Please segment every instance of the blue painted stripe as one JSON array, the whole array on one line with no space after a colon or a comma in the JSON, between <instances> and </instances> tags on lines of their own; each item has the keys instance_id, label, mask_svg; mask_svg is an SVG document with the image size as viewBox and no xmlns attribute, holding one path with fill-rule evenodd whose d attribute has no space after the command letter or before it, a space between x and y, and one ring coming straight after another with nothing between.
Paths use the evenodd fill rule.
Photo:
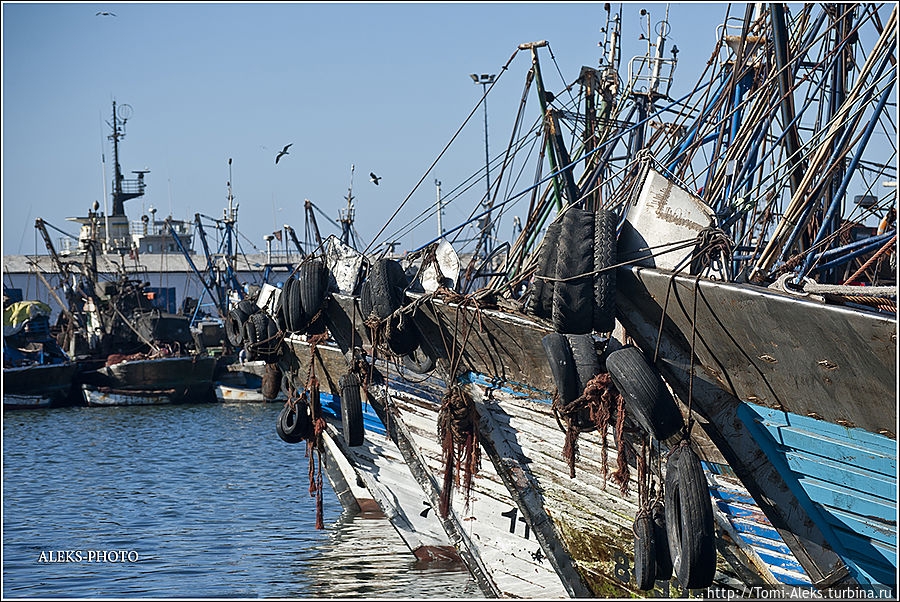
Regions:
<instances>
[{"instance_id":1,"label":"blue painted stripe","mask_svg":"<svg viewBox=\"0 0 900 602\"><path fill-rule=\"evenodd\" d=\"M548 405L552 404L552 393L518 383L513 383L516 388L512 388L505 383L510 381L500 381L482 374L469 371L460 375L457 379L459 383L466 384L470 383L492 388L514 396L515 398L526 399L536 402L544 403Z\"/></svg>"},{"instance_id":2,"label":"blue painted stripe","mask_svg":"<svg viewBox=\"0 0 900 602\"><path fill-rule=\"evenodd\" d=\"M362 407L363 423L364 430L381 435L386 436L387 432L386 429L372 407L365 402ZM323 412L335 419L341 421L341 414L340 397L322 392L320 395L320 402Z\"/></svg>"},{"instance_id":3,"label":"blue painted stripe","mask_svg":"<svg viewBox=\"0 0 900 602\"><path fill-rule=\"evenodd\" d=\"M808 454L817 456L844 467L853 467L859 470L892 477L896 474L896 449L885 449L880 445L865 446L854 442L841 441L828 436L804 431L769 420L763 420L763 424L770 432L777 431L776 439L784 448L802 449Z\"/></svg>"},{"instance_id":4,"label":"blue painted stripe","mask_svg":"<svg viewBox=\"0 0 900 602\"><path fill-rule=\"evenodd\" d=\"M754 546L756 552L766 565L772 568L776 567L786 571L790 571L795 572L803 570L801 565L792 557L788 558L779 554L774 554L762 547Z\"/></svg>"},{"instance_id":5,"label":"blue painted stripe","mask_svg":"<svg viewBox=\"0 0 900 602\"><path fill-rule=\"evenodd\" d=\"M865 520L858 516L853 514L844 512L837 509L832 509L828 517L829 523L836 527L852 533L857 533L869 538L890 546L896 537L896 531L893 525L878 525Z\"/></svg>"},{"instance_id":6,"label":"blue painted stripe","mask_svg":"<svg viewBox=\"0 0 900 602\"><path fill-rule=\"evenodd\" d=\"M826 507L826 510L836 509L883 522L894 522L896 514L896 505L881 498L864 493L865 489L861 487L854 489L844 488L812 476L804 476L796 478L811 500Z\"/></svg>"},{"instance_id":7,"label":"blue painted stripe","mask_svg":"<svg viewBox=\"0 0 900 602\"><path fill-rule=\"evenodd\" d=\"M716 499L752 505L757 505L754 499L747 494L742 493L720 488L709 487L710 494Z\"/></svg>"},{"instance_id":8,"label":"blue painted stripe","mask_svg":"<svg viewBox=\"0 0 900 602\"><path fill-rule=\"evenodd\" d=\"M739 408L738 414L799 502L823 533L827 541L847 565L852 576L862 584L896 584L897 544L896 513L896 443L888 438L855 428L844 427L819 420L777 411L746 403Z\"/></svg>"},{"instance_id":9,"label":"blue painted stripe","mask_svg":"<svg viewBox=\"0 0 900 602\"><path fill-rule=\"evenodd\" d=\"M731 521L733 526L738 533L747 540L753 539L771 550L786 554L792 554L791 550L781 538L780 534L775 529L771 527L734 519Z\"/></svg>"},{"instance_id":10,"label":"blue painted stripe","mask_svg":"<svg viewBox=\"0 0 900 602\"><path fill-rule=\"evenodd\" d=\"M798 573L783 570L778 567L770 567L774 577L780 582L787 585L806 586L811 585L811 580L807 577L805 573Z\"/></svg>"},{"instance_id":11,"label":"blue painted stripe","mask_svg":"<svg viewBox=\"0 0 900 602\"><path fill-rule=\"evenodd\" d=\"M866 487L864 490L868 496L880 498L887 501L896 500L896 491L895 480L854 466L832 461L826 458L810 455L802 451L792 450L785 450L784 454L790 469L799 475L815 475L817 479L827 482L838 488L854 491L864 482Z\"/></svg>"}]
</instances>

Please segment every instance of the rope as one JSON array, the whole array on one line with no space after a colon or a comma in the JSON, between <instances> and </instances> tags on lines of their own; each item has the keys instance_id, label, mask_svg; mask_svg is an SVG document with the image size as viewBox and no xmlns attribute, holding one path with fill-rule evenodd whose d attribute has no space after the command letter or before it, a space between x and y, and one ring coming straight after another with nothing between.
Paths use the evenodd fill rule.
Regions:
<instances>
[{"instance_id":1,"label":"rope","mask_svg":"<svg viewBox=\"0 0 900 602\"><path fill-rule=\"evenodd\" d=\"M893 247L897 239L896 233L886 244L867 261L852 275L843 283L845 285L859 277L871 264Z\"/></svg>"}]
</instances>

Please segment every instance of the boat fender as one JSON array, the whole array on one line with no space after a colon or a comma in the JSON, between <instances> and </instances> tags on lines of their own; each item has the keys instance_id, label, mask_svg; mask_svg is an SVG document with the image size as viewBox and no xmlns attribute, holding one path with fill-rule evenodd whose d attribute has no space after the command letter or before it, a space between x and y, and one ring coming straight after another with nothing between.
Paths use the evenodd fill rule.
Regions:
<instances>
[{"instance_id":1,"label":"boat fender","mask_svg":"<svg viewBox=\"0 0 900 602\"><path fill-rule=\"evenodd\" d=\"M596 214L594 220L594 269L593 284L594 292L593 325L594 330L601 333L611 332L615 326L616 298L616 276L617 248L616 229L618 217L614 212L607 210L599 210Z\"/></svg>"},{"instance_id":2,"label":"boat fender","mask_svg":"<svg viewBox=\"0 0 900 602\"><path fill-rule=\"evenodd\" d=\"M284 309L287 332L299 332L303 324L303 313L301 301L300 289L298 281L292 277L288 281L285 286L284 297L285 295L285 304Z\"/></svg>"},{"instance_id":3,"label":"boat fender","mask_svg":"<svg viewBox=\"0 0 900 602\"><path fill-rule=\"evenodd\" d=\"M243 340L243 324L239 312L233 308L227 315L225 321L225 328L226 336L230 344L236 347L242 346Z\"/></svg>"},{"instance_id":4,"label":"boat fender","mask_svg":"<svg viewBox=\"0 0 900 602\"><path fill-rule=\"evenodd\" d=\"M261 392L264 398L269 401L274 400L278 395L281 383L281 372L277 365L271 364L267 364L262 381Z\"/></svg>"},{"instance_id":5,"label":"boat fender","mask_svg":"<svg viewBox=\"0 0 900 602\"><path fill-rule=\"evenodd\" d=\"M656 556L653 523L650 513L646 511L641 511L633 523L634 543L634 574L638 589L644 591L653 589L656 576Z\"/></svg>"},{"instance_id":6,"label":"boat fender","mask_svg":"<svg viewBox=\"0 0 900 602\"><path fill-rule=\"evenodd\" d=\"M557 247L556 274L557 281L554 288L552 308L552 323L555 331L567 334L584 334L592 331L594 300L594 216L591 212L577 208L569 208L564 214Z\"/></svg>"},{"instance_id":7,"label":"boat fender","mask_svg":"<svg viewBox=\"0 0 900 602\"><path fill-rule=\"evenodd\" d=\"M665 507L661 500L653 505L652 514L654 542L655 544L656 580L667 581L671 579L673 569L671 556L668 543L668 538L665 519Z\"/></svg>"},{"instance_id":8,"label":"boat fender","mask_svg":"<svg viewBox=\"0 0 900 602\"><path fill-rule=\"evenodd\" d=\"M307 330L324 305L328 283L328 272L322 260L315 259L300 265L297 281L299 284L300 304L302 308L301 329Z\"/></svg>"},{"instance_id":9,"label":"boat fender","mask_svg":"<svg viewBox=\"0 0 900 602\"><path fill-rule=\"evenodd\" d=\"M233 310L239 318L239 322L243 324L252 314L256 312L258 308L253 300L249 298L245 298L237 304Z\"/></svg>"},{"instance_id":10,"label":"boat fender","mask_svg":"<svg viewBox=\"0 0 900 602\"><path fill-rule=\"evenodd\" d=\"M344 439L348 446L353 447L362 445L364 438L360 382L359 376L354 373L347 373L339 380L341 413Z\"/></svg>"},{"instance_id":11,"label":"boat fender","mask_svg":"<svg viewBox=\"0 0 900 602\"><path fill-rule=\"evenodd\" d=\"M409 283L405 273L399 262L387 259L380 259L375 262L371 268L368 280L371 281L371 296L373 308L379 320L384 320L403 305L405 301L405 290Z\"/></svg>"},{"instance_id":12,"label":"boat fender","mask_svg":"<svg viewBox=\"0 0 900 602\"><path fill-rule=\"evenodd\" d=\"M670 456L666 465L665 492L665 514L668 544L675 576L682 587L688 589L706 588L712 584L716 567L716 555L712 507L707 483L698 456L688 445L679 446Z\"/></svg>"},{"instance_id":13,"label":"boat fender","mask_svg":"<svg viewBox=\"0 0 900 602\"><path fill-rule=\"evenodd\" d=\"M421 345L417 345L416 349L402 357L403 365L411 371L417 374L427 374L434 370L435 366L434 360L422 350Z\"/></svg>"},{"instance_id":14,"label":"boat fender","mask_svg":"<svg viewBox=\"0 0 900 602\"><path fill-rule=\"evenodd\" d=\"M298 443L304 440L305 431L309 431L310 421L306 404L298 400L294 403L286 403L279 414L276 426L276 431L281 439L288 443Z\"/></svg>"},{"instance_id":15,"label":"boat fender","mask_svg":"<svg viewBox=\"0 0 900 602\"><path fill-rule=\"evenodd\" d=\"M558 333L550 333L542 338L542 343L557 390L559 396L564 403L568 403L576 399L581 393L578 389L578 381L573 358L565 336Z\"/></svg>"},{"instance_id":16,"label":"boat fender","mask_svg":"<svg viewBox=\"0 0 900 602\"><path fill-rule=\"evenodd\" d=\"M547 230L538 253L538 268L531 287L531 294L526 307L528 313L543 318L550 318L552 311L552 301L555 282L543 280L547 277L555 277L557 253L557 242L561 226L560 222L556 221L548 226Z\"/></svg>"},{"instance_id":17,"label":"boat fender","mask_svg":"<svg viewBox=\"0 0 900 602\"><path fill-rule=\"evenodd\" d=\"M283 372L280 385L281 387L281 392L289 399L296 395L296 390L293 385L291 375L289 372Z\"/></svg>"},{"instance_id":18,"label":"boat fender","mask_svg":"<svg viewBox=\"0 0 900 602\"><path fill-rule=\"evenodd\" d=\"M566 341L570 349L575 368L577 397L583 395L589 381L601 372L600 365L594 342L593 336L588 334L580 335L565 335ZM574 424L580 431L587 432L596 430L596 426L590 415L590 408L586 404L573 418Z\"/></svg>"},{"instance_id":19,"label":"boat fender","mask_svg":"<svg viewBox=\"0 0 900 602\"><path fill-rule=\"evenodd\" d=\"M675 434L684 427L683 419L674 399L657 371L649 366L640 350L629 344L609 354L606 360L606 367L617 389L623 396L627 412L638 424L659 441L663 441Z\"/></svg>"}]
</instances>

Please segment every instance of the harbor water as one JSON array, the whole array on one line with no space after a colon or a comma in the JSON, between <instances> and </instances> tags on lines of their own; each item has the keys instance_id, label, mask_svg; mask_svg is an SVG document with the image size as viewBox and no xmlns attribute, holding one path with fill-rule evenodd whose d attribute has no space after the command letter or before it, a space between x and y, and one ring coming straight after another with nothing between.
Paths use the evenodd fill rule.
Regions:
<instances>
[{"instance_id":1,"label":"harbor water","mask_svg":"<svg viewBox=\"0 0 900 602\"><path fill-rule=\"evenodd\" d=\"M324 530L315 530L315 501L308 492L308 464L303 445L288 445L279 439L273 426L281 404L195 404L149 407L71 408L3 412L3 597L381 597L404 598L481 596L477 586L461 564L418 563L386 519L345 514L325 478Z\"/></svg>"}]
</instances>

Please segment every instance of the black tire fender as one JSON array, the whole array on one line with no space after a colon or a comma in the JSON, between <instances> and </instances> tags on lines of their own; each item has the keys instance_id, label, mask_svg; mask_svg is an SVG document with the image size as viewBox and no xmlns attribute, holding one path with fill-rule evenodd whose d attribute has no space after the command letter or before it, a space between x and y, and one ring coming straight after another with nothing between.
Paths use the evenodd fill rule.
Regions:
<instances>
[{"instance_id":1,"label":"black tire fender","mask_svg":"<svg viewBox=\"0 0 900 602\"><path fill-rule=\"evenodd\" d=\"M615 327L616 305L616 268L596 273L593 282L594 303L593 314L593 327L595 331L604 333L612 331ZM618 217L614 212L607 210L599 210L595 216L594 231L594 271L617 265L617 250L616 229Z\"/></svg>"},{"instance_id":2,"label":"black tire fender","mask_svg":"<svg viewBox=\"0 0 900 602\"><path fill-rule=\"evenodd\" d=\"M304 418L307 423L309 420L305 404L297 403L295 404L285 404L279 414L276 426L276 431L281 439L288 443L298 443L304 440Z\"/></svg>"},{"instance_id":3,"label":"black tire fender","mask_svg":"<svg viewBox=\"0 0 900 602\"><path fill-rule=\"evenodd\" d=\"M301 303L301 299L298 281L292 277L288 281L285 286L284 295L284 309L287 332L298 332L303 325L303 312Z\"/></svg>"},{"instance_id":4,"label":"black tire fender","mask_svg":"<svg viewBox=\"0 0 900 602\"><path fill-rule=\"evenodd\" d=\"M404 356L414 351L419 345L418 336L418 332L410 317L407 316L404 321L403 327L398 326L400 322L399 318L395 318L392 322L393 327L387 340L388 346L393 354L400 356Z\"/></svg>"},{"instance_id":5,"label":"black tire fender","mask_svg":"<svg viewBox=\"0 0 900 602\"><path fill-rule=\"evenodd\" d=\"M634 574L638 589L644 591L653 589L656 576L656 555L653 522L649 513L640 513L633 523L634 543Z\"/></svg>"},{"instance_id":6,"label":"black tire fender","mask_svg":"<svg viewBox=\"0 0 900 602\"><path fill-rule=\"evenodd\" d=\"M353 447L362 445L364 437L360 383L359 377L353 373L348 373L341 377L339 382L343 435L348 446Z\"/></svg>"},{"instance_id":7,"label":"black tire fender","mask_svg":"<svg viewBox=\"0 0 900 602\"><path fill-rule=\"evenodd\" d=\"M538 317L547 318L551 317L554 282L544 280L544 277L556 277L557 244L561 227L560 221L555 221L548 226L540 248L538 252L537 269L532 285L531 294L527 306L527 312Z\"/></svg>"},{"instance_id":8,"label":"black tire fender","mask_svg":"<svg viewBox=\"0 0 900 602\"><path fill-rule=\"evenodd\" d=\"M659 441L663 441L675 434L684 427L683 418L671 394L657 371L649 366L640 350L629 345L608 354L606 361L606 367L616 387L624 399L628 413L634 421Z\"/></svg>"},{"instance_id":9,"label":"black tire fender","mask_svg":"<svg viewBox=\"0 0 900 602\"><path fill-rule=\"evenodd\" d=\"M684 446L676 449L667 461L665 485L665 506L667 537L675 576L682 588L693 589L709 587L712 583L716 568L716 554L712 508L707 483L698 457L689 447Z\"/></svg>"},{"instance_id":10,"label":"black tire fender","mask_svg":"<svg viewBox=\"0 0 900 602\"><path fill-rule=\"evenodd\" d=\"M232 346L238 347L242 345L243 341L243 324L240 317L240 313L233 309L227 315L225 321L225 331L227 339Z\"/></svg>"},{"instance_id":11,"label":"black tire fender","mask_svg":"<svg viewBox=\"0 0 900 602\"><path fill-rule=\"evenodd\" d=\"M371 297L374 310L379 319L385 319L404 304L405 298L405 290L408 285L408 280L402 267L397 261L386 259L381 259L374 262L368 279L371 283Z\"/></svg>"},{"instance_id":12,"label":"black tire fender","mask_svg":"<svg viewBox=\"0 0 900 602\"><path fill-rule=\"evenodd\" d=\"M433 371L435 367L435 363L433 359L422 350L421 345L418 345L413 351L403 356L402 360L405 367L416 374L427 374Z\"/></svg>"},{"instance_id":13,"label":"black tire fender","mask_svg":"<svg viewBox=\"0 0 900 602\"><path fill-rule=\"evenodd\" d=\"M574 362L568 344L564 335L557 333L550 333L542 338L542 343L559 396L566 403L571 402L581 394L577 389L577 377Z\"/></svg>"},{"instance_id":14,"label":"black tire fender","mask_svg":"<svg viewBox=\"0 0 900 602\"><path fill-rule=\"evenodd\" d=\"M552 307L552 322L555 331L568 334L583 334L591 332L593 323L593 286L594 254L593 248L594 232L594 214L579 208L570 208L564 213L559 239L556 264L556 278L569 280L555 282Z\"/></svg>"},{"instance_id":15,"label":"black tire fender","mask_svg":"<svg viewBox=\"0 0 900 602\"><path fill-rule=\"evenodd\" d=\"M668 543L668 538L665 519L665 508L662 502L653 505L652 515L655 547L656 551L656 580L667 581L671 579L673 572L672 561Z\"/></svg>"},{"instance_id":16,"label":"black tire fender","mask_svg":"<svg viewBox=\"0 0 900 602\"><path fill-rule=\"evenodd\" d=\"M238 303L232 311L236 311L239 317L239 322L244 323L252 314L256 312L258 308L253 300L249 298L245 298Z\"/></svg>"},{"instance_id":17,"label":"black tire fender","mask_svg":"<svg viewBox=\"0 0 900 602\"><path fill-rule=\"evenodd\" d=\"M300 327L307 328L324 304L328 283L328 275L326 267L322 261L315 259L305 263L300 267L297 281L299 285L300 302L302 309L302 323Z\"/></svg>"}]
</instances>

